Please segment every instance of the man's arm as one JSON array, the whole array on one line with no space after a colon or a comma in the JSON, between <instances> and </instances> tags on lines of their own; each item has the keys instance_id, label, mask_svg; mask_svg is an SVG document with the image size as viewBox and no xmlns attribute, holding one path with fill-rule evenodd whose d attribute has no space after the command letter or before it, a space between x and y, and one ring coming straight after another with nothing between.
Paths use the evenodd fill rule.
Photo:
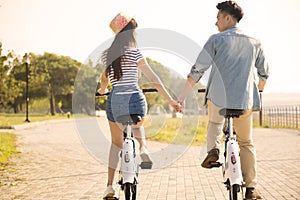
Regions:
<instances>
[{"instance_id":1,"label":"man's arm","mask_svg":"<svg viewBox=\"0 0 300 200\"><path fill-rule=\"evenodd\" d=\"M264 52L261 46L258 52L258 56L256 60L255 65L257 69L257 72L259 79L258 87L259 91L263 91L268 78L270 73L269 70L269 66L266 60Z\"/></svg>"}]
</instances>

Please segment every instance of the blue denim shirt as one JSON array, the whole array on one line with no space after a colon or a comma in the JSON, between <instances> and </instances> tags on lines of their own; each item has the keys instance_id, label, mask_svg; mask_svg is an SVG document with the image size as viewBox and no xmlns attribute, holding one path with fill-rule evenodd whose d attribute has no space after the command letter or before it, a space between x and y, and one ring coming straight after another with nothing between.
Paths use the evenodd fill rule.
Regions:
<instances>
[{"instance_id":1,"label":"blue denim shirt","mask_svg":"<svg viewBox=\"0 0 300 200\"><path fill-rule=\"evenodd\" d=\"M204 73L211 65L211 71L209 77L206 93L206 100L209 99L217 106L224 108L239 109L251 109L258 110L260 106L259 92L255 80L257 74L260 79L267 79L269 75L269 69L261 44L258 40L248 36L235 26L233 26L225 31L212 35L205 44L199 55L188 76L197 82L200 80Z\"/></svg>"}]
</instances>

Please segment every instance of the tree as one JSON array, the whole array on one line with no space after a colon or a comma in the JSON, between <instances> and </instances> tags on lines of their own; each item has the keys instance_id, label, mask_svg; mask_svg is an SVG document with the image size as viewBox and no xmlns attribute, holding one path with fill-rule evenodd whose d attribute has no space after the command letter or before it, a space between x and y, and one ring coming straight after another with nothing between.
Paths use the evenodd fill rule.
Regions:
<instances>
[{"instance_id":1,"label":"tree","mask_svg":"<svg viewBox=\"0 0 300 200\"><path fill-rule=\"evenodd\" d=\"M32 65L32 69L33 81L34 85L32 88L35 98L43 97L47 93L49 99L50 111L51 115L55 115L57 111L57 102L62 102L65 100L62 98L68 96L70 99L74 89L74 84L77 72L82 65L81 63L67 56L60 56L55 54L49 53L43 53L45 54L34 57ZM68 100L71 101L71 99Z\"/></svg>"},{"instance_id":2,"label":"tree","mask_svg":"<svg viewBox=\"0 0 300 200\"><path fill-rule=\"evenodd\" d=\"M89 115L95 114L91 112L95 110L95 94L97 86L97 82L99 79L100 72L98 67L93 68L93 67L92 63L88 63L90 64L83 65L78 72L75 83L72 106L74 114L75 113L83 113Z\"/></svg>"},{"instance_id":3,"label":"tree","mask_svg":"<svg viewBox=\"0 0 300 200\"><path fill-rule=\"evenodd\" d=\"M0 108L3 109L8 110L12 108L13 108L15 113L19 112L18 106L23 100L22 96L25 83L22 75L22 71L24 72L22 60L16 56L16 54L12 51L10 51L7 55L3 55L2 52L2 45L0 42L0 77L1 81L0 94Z\"/></svg>"},{"instance_id":4,"label":"tree","mask_svg":"<svg viewBox=\"0 0 300 200\"><path fill-rule=\"evenodd\" d=\"M147 61L148 63L156 74L159 76L162 82L171 95L175 98L175 94L172 89L172 85L171 83L175 81L173 79L172 81L172 76L170 70L164 66L160 63L149 58L147 58ZM170 110L170 108L168 102L159 94L152 94L146 96L147 100L148 107L150 107L155 104L158 104L163 105L164 109L169 112ZM146 77L144 76L142 76L139 81L141 88L146 88L153 87Z\"/></svg>"},{"instance_id":5,"label":"tree","mask_svg":"<svg viewBox=\"0 0 300 200\"><path fill-rule=\"evenodd\" d=\"M177 99L177 95L180 93L184 86L186 81L186 79L176 72L164 66L160 63L149 58L147 58L147 60L149 64L152 68L154 72L158 75L166 88L175 100ZM197 93L198 88L202 88L203 86L199 83L198 82L196 87L194 87L194 93L192 92L188 95L186 100L185 103L185 108L188 109L197 110L197 106L203 104L203 94L202 96ZM158 104L163 105L164 109L169 112L170 110L169 104L165 101L161 95L157 94L155 94L147 96L147 102L149 107L154 104ZM151 87L151 85L145 77L142 77L140 81L140 85L142 85L142 87Z\"/></svg>"}]
</instances>

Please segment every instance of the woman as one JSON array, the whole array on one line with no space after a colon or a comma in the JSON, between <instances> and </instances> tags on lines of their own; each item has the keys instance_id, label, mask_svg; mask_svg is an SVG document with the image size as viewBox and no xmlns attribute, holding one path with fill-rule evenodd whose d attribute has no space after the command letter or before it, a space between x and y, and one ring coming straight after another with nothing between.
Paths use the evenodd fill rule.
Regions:
<instances>
[{"instance_id":1,"label":"woman","mask_svg":"<svg viewBox=\"0 0 300 200\"><path fill-rule=\"evenodd\" d=\"M180 105L172 98L163 85L158 76L154 73L141 53L136 47L135 30L137 27L137 23L133 18L122 13L120 13L110 22L110 27L116 35L111 45L107 50L103 52L102 60L106 67L102 74L101 81L101 88L97 91L101 94L105 94L109 81L110 81L113 87L107 101L106 107L106 111L111 133L112 144L111 145L109 158L108 175L107 188L104 193L104 197L113 197L115 192L112 186L114 178L115 170L117 166L119 158L119 152L122 147L123 139L122 125L116 122L117 116L128 114L139 114L143 117L140 122L133 129L134 134L140 144L140 149L141 157L151 162L146 146L144 136L144 129L143 124L147 110L147 104L144 96L138 85L139 70L143 72L146 77L151 81L158 91L169 103L177 112L180 108Z\"/></svg>"}]
</instances>

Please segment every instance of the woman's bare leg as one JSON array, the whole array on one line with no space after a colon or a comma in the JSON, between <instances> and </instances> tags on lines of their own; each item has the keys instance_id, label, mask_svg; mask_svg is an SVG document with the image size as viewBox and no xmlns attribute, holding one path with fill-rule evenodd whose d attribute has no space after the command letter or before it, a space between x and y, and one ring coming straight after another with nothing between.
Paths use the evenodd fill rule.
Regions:
<instances>
[{"instance_id":1,"label":"woman's bare leg","mask_svg":"<svg viewBox=\"0 0 300 200\"><path fill-rule=\"evenodd\" d=\"M116 169L118 165L119 157L119 153L122 147L123 141L123 134L122 125L118 124L119 123L109 121L109 123L111 134L111 140L112 142L109 155L108 177L107 185L112 185L113 183L115 172Z\"/></svg>"}]
</instances>

